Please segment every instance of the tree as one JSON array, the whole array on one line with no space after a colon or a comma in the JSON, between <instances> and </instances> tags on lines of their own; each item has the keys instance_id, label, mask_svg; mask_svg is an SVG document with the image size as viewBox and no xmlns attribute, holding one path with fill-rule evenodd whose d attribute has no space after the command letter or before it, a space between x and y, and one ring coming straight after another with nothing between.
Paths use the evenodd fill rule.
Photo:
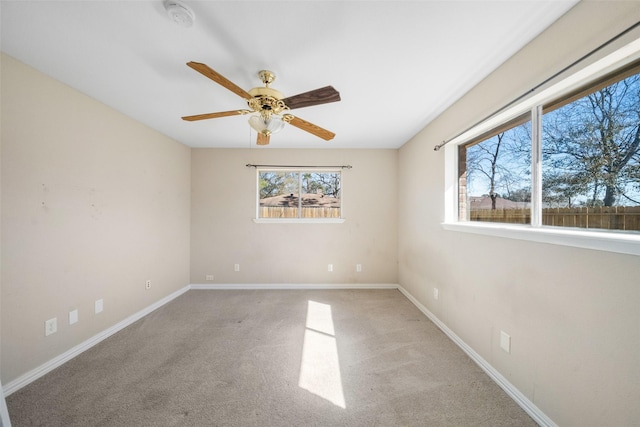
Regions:
<instances>
[{"instance_id":1,"label":"tree","mask_svg":"<svg viewBox=\"0 0 640 427\"><path fill-rule=\"evenodd\" d=\"M590 94L546 114L543 119L543 191L547 203L560 200L570 206L578 197L582 204L612 206L617 203L640 203L637 199L640 188L640 75L634 75Z\"/></svg>"},{"instance_id":2,"label":"tree","mask_svg":"<svg viewBox=\"0 0 640 427\"><path fill-rule=\"evenodd\" d=\"M469 147L466 153L466 167L468 187L487 193L492 203L492 210L496 210L496 201L499 196L498 190L505 194L511 193L511 188L522 188L526 186L528 179L523 178L529 174L530 154L530 142L529 121L523 125L517 126Z\"/></svg>"},{"instance_id":3,"label":"tree","mask_svg":"<svg viewBox=\"0 0 640 427\"><path fill-rule=\"evenodd\" d=\"M259 178L260 199L262 199L281 195L298 194L298 192L316 194L322 194L335 197L339 197L341 186L340 179L342 175L338 172L301 172L294 171L290 172L276 171L261 171Z\"/></svg>"},{"instance_id":4,"label":"tree","mask_svg":"<svg viewBox=\"0 0 640 427\"><path fill-rule=\"evenodd\" d=\"M551 207L572 207L578 199L578 196L586 191L586 182L580 175L572 175L564 173L554 173L550 172L544 177L542 189L542 199L544 203Z\"/></svg>"},{"instance_id":5,"label":"tree","mask_svg":"<svg viewBox=\"0 0 640 427\"><path fill-rule=\"evenodd\" d=\"M510 200L516 202L520 202L524 203L531 202L531 190L530 185L526 187L520 188L513 190L508 190L510 191L502 196L505 199Z\"/></svg>"},{"instance_id":6,"label":"tree","mask_svg":"<svg viewBox=\"0 0 640 427\"><path fill-rule=\"evenodd\" d=\"M276 196L283 194L294 193L298 193L298 182L297 173L287 172L276 172L264 171L260 173L259 181L260 193L260 199Z\"/></svg>"},{"instance_id":7,"label":"tree","mask_svg":"<svg viewBox=\"0 0 640 427\"><path fill-rule=\"evenodd\" d=\"M340 173L336 172L310 172L308 173L304 173L302 179L302 191L306 193L320 193L331 196L338 197L340 190Z\"/></svg>"}]
</instances>

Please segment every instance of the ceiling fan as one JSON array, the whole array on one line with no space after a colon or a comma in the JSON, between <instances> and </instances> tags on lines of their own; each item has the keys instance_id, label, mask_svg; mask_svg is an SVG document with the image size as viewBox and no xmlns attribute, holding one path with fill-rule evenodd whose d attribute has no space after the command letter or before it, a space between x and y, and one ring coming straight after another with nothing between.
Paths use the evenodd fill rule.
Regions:
<instances>
[{"instance_id":1,"label":"ceiling fan","mask_svg":"<svg viewBox=\"0 0 640 427\"><path fill-rule=\"evenodd\" d=\"M270 135L282 129L286 122L290 124L325 140L332 140L336 134L286 112L294 109L340 101L340 94L331 85L285 98L282 93L270 87L276 76L271 71L263 70L258 74L265 86L253 88L247 92L229 80L206 65L192 61L187 63L188 66L246 100L249 109L235 110L187 116L181 118L187 121L193 121L238 115L250 114L249 123L251 127L257 131L257 145L269 145Z\"/></svg>"}]
</instances>

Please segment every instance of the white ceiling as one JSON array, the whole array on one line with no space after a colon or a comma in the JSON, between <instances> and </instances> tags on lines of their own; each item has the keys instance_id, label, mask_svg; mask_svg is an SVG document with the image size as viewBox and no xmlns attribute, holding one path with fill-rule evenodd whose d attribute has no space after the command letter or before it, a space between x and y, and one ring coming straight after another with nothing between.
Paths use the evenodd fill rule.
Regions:
<instances>
[{"instance_id":1,"label":"white ceiling","mask_svg":"<svg viewBox=\"0 0 640 427\"><path fill-rule=\"evenodd\" d=\"M161 1L2 1L1 6L1 47L4 52L176 140L193 147L247 147L255 145L255 134L248 125L246 115L185 123L180 116L247 108L243 99L184 65L189 61L203 62L246 90L261 85L256 73L263 68L275 71L277 78L271 86L289 96L332 84L341 94L341 102L293 110L294 115L337 133L329 143L290 125L271 138L270 148L398 148L478 82L568 10L578 0L426 1L206 1L184 0L197 16L192 28L182 28L169 19Z\"/></svg>"}]
</instances>

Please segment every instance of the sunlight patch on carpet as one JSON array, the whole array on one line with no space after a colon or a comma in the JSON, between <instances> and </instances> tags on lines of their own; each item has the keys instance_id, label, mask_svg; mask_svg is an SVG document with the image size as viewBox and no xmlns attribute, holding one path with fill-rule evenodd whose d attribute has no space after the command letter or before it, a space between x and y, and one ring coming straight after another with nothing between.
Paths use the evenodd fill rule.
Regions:
<instances>
[{"instance_id":1,"label":"sunlight patch on carpet","mask_svg":"<svg viewBox=\"0 0 640 427\"><path fill-rule=\"evenodd\" d=\"M331 309L330 305L309 300L300 371L299 386L304 389L342 408L346 408L342 385L338 353Z\"/></svg>"}]
</instances>

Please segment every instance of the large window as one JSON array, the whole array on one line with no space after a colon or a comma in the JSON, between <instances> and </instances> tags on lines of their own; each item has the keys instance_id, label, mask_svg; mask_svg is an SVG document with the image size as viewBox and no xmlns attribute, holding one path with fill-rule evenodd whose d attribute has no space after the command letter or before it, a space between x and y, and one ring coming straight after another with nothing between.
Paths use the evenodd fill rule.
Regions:
<instances>
[{"instance_id":1,"label":"large window","mask_svg":"<svg viewBox=\"0 0 640 427\"><path fill-rule=\"evenodd\" d=\"M262 219L341 219L341 203L342 181L341 171L331 170L276 170L258 169L258 211L257 218Z\"/></svg>"},{"instance_id":2,"label":"large window","mask_svg":"<svg viewBox=\"0 0 640 427\"><path fill-rule=\"evenodd\" d=\"M547 226L634 232L640 231L640 63L636 62L559 98L534 106L530 112L495 128L458 147L458 220L465 221L529 224L539 227Z\"/></svg>"}]
</instances>

